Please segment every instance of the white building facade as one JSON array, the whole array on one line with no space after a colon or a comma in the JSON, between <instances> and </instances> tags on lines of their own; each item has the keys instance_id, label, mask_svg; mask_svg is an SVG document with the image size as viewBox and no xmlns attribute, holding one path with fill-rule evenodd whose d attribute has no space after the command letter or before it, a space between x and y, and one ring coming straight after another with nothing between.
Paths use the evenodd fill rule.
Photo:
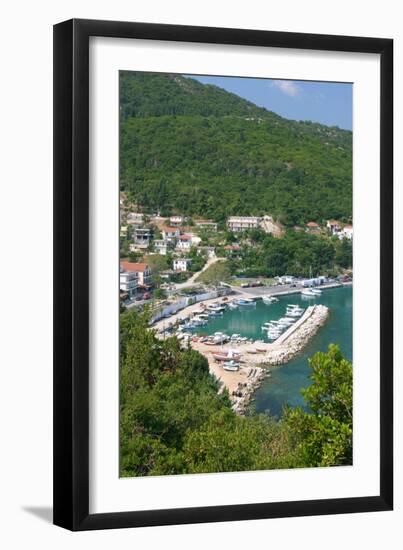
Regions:
<instances>
[{"instance_id":1,"label":"white building facade","mask_svg":"<svg viewBox=\"0 0 403 550\"><path fill-rule=\"evenodd\" d=\"M250 217L242 216L230 216L227 221L227 226L230 231L237 232L244 231L250 229L258 229L262 220L260 217L248 216Z\"/></svg>"},{"instance_id":2,"label":"white building facade","mask_svg":"<svg viewBox=\"0 0 403 550\"><path fill-rule=\"evenodd\" d=\"M121 271L120 274L120 290L128 293L130 299L134 297L137 291L138 281L137 275L135 272Z\"/></svg>"},{"instance_id":3,"label":"white building facade","mask_svg":"<svg viewBox=\"0 0 403 550\"><path fill-rule=\"evenodd\" d=\"M173 260L173 267L174 271L177 271L184 272L188 271L191 261L190 259L184 258L178 258Z\"/></svg>"}]
</instances>

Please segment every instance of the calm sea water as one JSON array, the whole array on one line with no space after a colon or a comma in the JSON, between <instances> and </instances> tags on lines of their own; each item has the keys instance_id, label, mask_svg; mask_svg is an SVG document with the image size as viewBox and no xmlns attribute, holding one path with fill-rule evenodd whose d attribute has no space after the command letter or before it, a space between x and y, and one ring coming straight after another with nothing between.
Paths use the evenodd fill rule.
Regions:
<instances>
[{"instance_id":1,"label":"calm sea water","mask_svg":"<svg viewBox=\"0 0 403 550\"><path fill-rule=\"evenodd\" d=\"M272 376L268 378L254 395L253 406L257 412L266 412L276 416L280 416L285 403L291 406L304 405L300 390L310 384L308 377L309 373L308 359L317 351L325 351L330 343L337 343L346 359L352 360L352 286L323 290L321 297L307 300L299 295L291 295L279 298L279 303L267 305L258 299L256 307L241 307L235 310L227 310L223 316L211 319L207 325L198 330L198 334L211 334L217 331L221 331L230 334L237 333L250 338L266 340L265 333L260 329L264 322L278 319L285 314L287 304L298 304L305 307L313 303L322 304L328 306L330 310L330 315L326 323L312 339L302 353L285 365L271 368Z\"/></svg>"}]
</instances>

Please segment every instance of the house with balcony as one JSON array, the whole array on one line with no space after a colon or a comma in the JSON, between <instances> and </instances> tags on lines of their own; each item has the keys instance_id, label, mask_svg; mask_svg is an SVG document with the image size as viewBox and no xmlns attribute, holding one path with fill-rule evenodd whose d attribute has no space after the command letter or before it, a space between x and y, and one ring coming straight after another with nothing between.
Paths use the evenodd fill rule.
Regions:
<instances>
[{"instance_id":1,"label":"house with balcony","mask_svg":"<svg viewBox=\"0 0 403 550\"><path fill-rule=\"evenodd\" d=\"M137 291L138 281L137 273L133 272L125 271L121 268L120 275L120 291L127 294L128 298L131 299L135 296Z\"/></svg>"},{"instance_id":2,"label":"house with balcony","mask_svg":"<svg viewBox=\"0 0 403 550\"><path fill-rule=\"evenodd\" d=\"M177 240L179 238L180 234L180 230L176 227L165 226L162 228L162 232L163 240L167 240L172 242Z\"/></svg>"},{"instance_id":3,"label":"house with balcony","mask_svg":"<svg viewBox=\"0 0 403 550\"><path fill-rule=\"evenodd\" d=\"M191 260L187 258L177 258L173 260L173 270L177 272L184 272L188 271L191 263Z\"/></svg>"},{"instance_id":4,"label":"house with balcony","mask_svg":"<svg viewBox=\"0 0 403 550\"><path fill-rule=\"evenodd\" d=\"M157 239L153 241L154 249L157 254L163 255L167 255L168 252L173 249L173 243L170 241L162 239Z\"/></svg>"},{"instance_id":5,"label":"house with balcony","mask_svg":"<svg viewBox=\"0 0 403 550\"><path fill-rule=\"evenodd\" d=\"M151 268L145 263L138 263L125 261L121 261L121 268L125 271L136 274L138 282L138 287L146 288L152 286L152 278L151 280L152 273Z\"/></svg>"},{"instance_id":6,"label":"house with balcony","mask_svg":"<svg viewBox=\"0 0 403 550\"><path fill-rule=\"evenodd\" d=\"M252 229L259 229L262 220L260 217L250 216L232 216L228 218L227 223L228 230L234 232L239 232Z\"/></svg>"},{"instance_id":7,"label":"house with balcony","mask_svg":"<svg viewBox=\"0 0 403 550\"><path fill-rule=\"evenodd\" d=\"M191 235L183 234L185 235L181 235L178 237L176 247L178 251L183 252L189 252L192 246L192 239Z\"/></svg>"}]
</instances>

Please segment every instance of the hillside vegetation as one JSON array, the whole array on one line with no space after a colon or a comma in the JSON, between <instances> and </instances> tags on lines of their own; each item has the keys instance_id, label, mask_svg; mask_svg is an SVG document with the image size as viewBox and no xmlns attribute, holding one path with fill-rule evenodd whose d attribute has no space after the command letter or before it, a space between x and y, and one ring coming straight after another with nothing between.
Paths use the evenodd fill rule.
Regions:
<instances>
[{"instance_id":1,"label":"hillside vegetation","mask_svg":"<svg viewBox=\"0 0 403 550\"><path fill-rule=\"evenodd\" d=\"M160 342L148 328L148 317L131 311L121 314L120 419L120 475L125 477L172 474L242 471L265 469L345 465L352 462L352 366L342 356L337 346L331 345L327 353L317 353L310 362L312 385L302 392L311 414L299 408L285 410L280 420L263 415L238 416L233 412L227 391L217 394L219 383L210 375L206 358L190 348L182 350L176 337Z\"/></svg>"},{"instance_id":2,"label":"hillside vegetation","mask_svg":"<svg viewBox=\"0 0 403 550\"><path fill-rule=\"evenodd\" d=\"M160 210L162 216L179 212L192 216L210 217L222 223L228 215L256 215L268 213L288 226L333 218L349 221L352 214L352 132L309 122L298 122L285 119L267 110L214 86L201 84L193 79L175 75L127 72L123 71L120 75L120 185L139 204L147 211Z\"/></svg>"}]
</instances>

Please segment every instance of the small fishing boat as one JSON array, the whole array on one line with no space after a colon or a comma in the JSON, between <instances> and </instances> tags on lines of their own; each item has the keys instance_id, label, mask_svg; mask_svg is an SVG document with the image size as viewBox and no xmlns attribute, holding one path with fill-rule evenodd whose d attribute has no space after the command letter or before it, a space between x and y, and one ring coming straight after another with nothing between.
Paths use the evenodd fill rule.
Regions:
<instances>
[{"instance_id":1,"label":"small fishing boat","mask_svg":"<svg viewBox=\"0 0 403 550\"><path fill-rule=\"evenodd\" d=\"M312 287L311 292L314 294L318 296L320 296L322 293L323 292L319 289L313 289Z\"/></svg>"},{"instance_id":2,"label":"small fishing boat","mask_svg":"<svg viewBox=\"0 0 403 550\"><path fill-rule=\"evenodd\" d=\"M232 360L230 361L224 362L223 367L224 370L231 371L238 371L240 366L238 362Z\"/></svg>"},{"instance_id":3,"label":"small fishing boat","mask_svg":"<svg viewBox=\"0 0 403 550\"><path fill-rule=\"evenodd\" d=\"M234 310L238 308L238 307L237 303L233 302L231 302L228 304L228 308L232 310Z\"/></svg>"},{"instance_id":4,"label":"small fishing boat","mask_svg":"<svg viewBox=\"0 0 403 550\"><path fill-rule=\"evenodd\" d=\"M252 299L247 298L243 299L244 298L237 300L236 304L237 303L240 306L256 306L256 302Z\"/></svg>"},{"instance_id":5,"label":"small fishing boat","mask_svg":"<svg viewBox=\"0 0 403 550\"><path fill-rule=\"evenodd\" d=\"M265 295L262 297L262 301L266 304L269 305L273 303L275 303L279 301L279 299L274 296L269 295Z\"/></svg>"}]
</instances>

